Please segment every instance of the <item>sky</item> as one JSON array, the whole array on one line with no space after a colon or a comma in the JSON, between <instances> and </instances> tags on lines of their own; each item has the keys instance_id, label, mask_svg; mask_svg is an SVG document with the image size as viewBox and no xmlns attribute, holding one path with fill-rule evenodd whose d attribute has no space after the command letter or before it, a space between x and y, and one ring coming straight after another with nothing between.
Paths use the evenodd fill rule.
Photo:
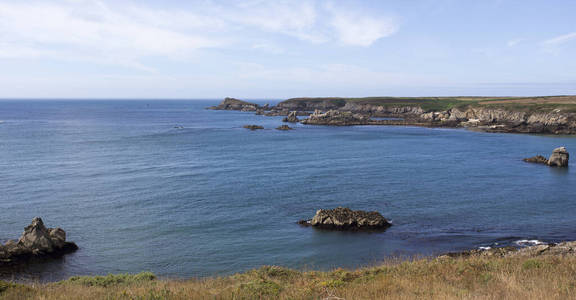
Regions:
<instances>
[{"instance_id":1,"label":"sky","mask_svg":"<svg viewBox=\"0 0 576 300\"><path fill-rule=\"evenodd\" d=\"M0 0L0 98L174 98L193 99L230 97L280 99L305 96L456 96L460 95L517 96L576 94L576 1L570 0L332 0L138 0Z\"/></svg>"}]
</instances>

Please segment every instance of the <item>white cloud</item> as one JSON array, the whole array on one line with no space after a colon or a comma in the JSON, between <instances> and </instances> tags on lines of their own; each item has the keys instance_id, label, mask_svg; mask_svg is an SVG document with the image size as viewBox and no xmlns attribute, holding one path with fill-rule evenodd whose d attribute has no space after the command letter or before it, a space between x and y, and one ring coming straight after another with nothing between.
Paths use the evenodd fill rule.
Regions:
<instances>
[{"instance_id":1,"label":"white cloud","mask_svg":"<svg viewBox=\"0 0 576 300\"><path fill-rule=\"evenodd\" d=\"M62 1L55 3L33 2L12 2L0 3L0 58L20 58L24 57L84 61L117 64L145 69L138 60L143 57L155 56L172 57L186 57L195 49L211 47L220 47L226 44L225 39L217 39L201 34L191 34L178 30L181 27L190 27L201 28L215 25L193 14L173 14L166 12L154 12L149 9L127 7L116 11L100 1ZM162 24L162 20L172 22L183 21L179 24Z\"/></svg>"},{"instance_id":2,"label":"white cloud","mask_svg":"<svg viewBox=\"0 0 576 300\"><path fill-rule=\"evenodd\" d=\"M381 16L377 17L330 6L329 10L332 12L332 19L330 23L336 32L339 42L345 45L360 46L366 47L371 45L379 39L390 36L398 31L398 24L395 19Z\"/></svg>"},{"instance_id":3,"label":"white cloud","mask_svg":"<svg viewBox=\"0 0 576 300\"><path fill-rule=\"evenodd\" d=\"M399 27L393 19L373 16L353 9L340 7L336 2L329 5L320 5L318 0L289 1L283 0L272 1L256 0L237 2L208 1L195 3L191 9L157 9L135 2L88 0L57 0L49 2L36 0L28 1L5 0L0 3L0 58L44 58L117 64L145 69L141 61L149 57L159 57L171 59L186 59L194 56L195 50L208 48L243 49L281 53L280 47L267 40L284 36L292 37L306 42L319 43L339 42L344 45L359 46L369 46L377 40L395 33Z\"/></svg>"}]
</instances>

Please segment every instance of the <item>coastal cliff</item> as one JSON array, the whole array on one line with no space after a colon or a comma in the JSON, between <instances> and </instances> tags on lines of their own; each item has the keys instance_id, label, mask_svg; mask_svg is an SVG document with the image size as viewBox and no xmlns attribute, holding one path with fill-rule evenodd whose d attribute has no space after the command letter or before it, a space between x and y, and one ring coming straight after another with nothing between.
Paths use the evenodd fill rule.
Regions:
<instances>
[{"instance_id":1,"label":"coastal cliff","mask_svg":"<svg viewBox=\"0 0 576 300\"><path fill-rule=\"evenodd\" d=\"M316 125L348 126L353 125L397 125L439 127L462 127L491 132L531 133L550 134L576 134L576 96L551 96L547 97L515 98L511 97L496 98L476 97L450 97L440 98L434 97L412 98L387 97L349 98L294 98L283 101L272 107L261 107L256 104L228 98L213 109L252 111L269 116L292 116L286 118L303 124ZM309 116L299 120L295 116Z\"/></svg>"}]
</instances>

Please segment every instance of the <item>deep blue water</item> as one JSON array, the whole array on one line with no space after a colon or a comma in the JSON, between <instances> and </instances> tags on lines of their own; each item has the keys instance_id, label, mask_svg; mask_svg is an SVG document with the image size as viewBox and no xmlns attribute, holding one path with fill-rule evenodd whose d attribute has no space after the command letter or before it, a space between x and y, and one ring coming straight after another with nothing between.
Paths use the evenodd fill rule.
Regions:
<instances>
[{"instance_id":1,"label":"deep blue water","mask_svg":"<svg viewBox=\"0 0 576 300\"><path fill-rule=\"evenodd\" d=\"M464 130L377 126L337 127L295 125L295 131L272 130L281 124L281 117L265 117L243 112L204 110L219 101L8 101L0 104L0 173L0 241L18 237L34 216L41 216L49 227L60 226L81 249L61 259L22 267L1 276L55 280L74 275L100 274L149 270L159 275L183 277L229 274L268 264L299 268L355 267L372 264L391 256L425 255L485 246L510 244L522 239L549 241L576 239L576 168L558 169L521 162L522 158L539 154L547 155L558 145L576 152L576 138L568 137L483 133ZM338 206L379 211L395 225L383 233L352 233L319 231L298 226L296 220L312 217L317 209ZM262 124L267 130L251 131L241 128L244 124Z\"/></svg>"}]
</instances>

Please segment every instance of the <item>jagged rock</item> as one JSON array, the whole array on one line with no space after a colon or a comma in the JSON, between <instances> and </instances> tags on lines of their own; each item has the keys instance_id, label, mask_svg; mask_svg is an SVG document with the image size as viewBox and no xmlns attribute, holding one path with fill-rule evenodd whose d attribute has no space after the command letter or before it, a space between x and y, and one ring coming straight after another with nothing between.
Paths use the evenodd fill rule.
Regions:
<instances>
[{"instance_id":1,"label":"jagged rock","mask_svg":"<svg viewBox=\"0 0 576 300\"><path fill-rule=\"evenodd\" d=\"M559 147L554 149L552 154L548 160L545 156L538 155L533 157L522 159L526 162L535 163L547 164L548 166L559 167L568 167L569 155L565 147Z\"/></svg>"},{"instance_id":2,"label":"jagged rock","mask_svg":"<svg viewBox=\"0 0 576 300\"><path fill-rule=\"evenodd\" d=\"M341 111L331 110L325 113L317 110L312 114L308 118L301 121L302 124L319 125L347 126L356 125L366 125L370 123L370 118L364 115Z\"/></svg>"},{"instance_id":3,"label":"jagged rock","mask_svg":"<svg viewBox=\"0 0 576 300\"><path fill-rule=\"evenodd\" d=\"M252 103L233 98L225 98L219 105L210 107L207 109L218 110L230 110L251 111L257 111L262 108L257 104Z\"/></svg>"},{"instance_id":4,"label":"jagged rock","mask_svg":"<svg viewBox=\"0 0 576 300\"><path fill-rule=\"evenodd\" d=\"M523 159L523 161L533 163L537 163L546 164L548 163L548 159L546 157L539 155L532 157Z\"/></svg>"},{"instance_id":5,"label":"jagged rock","mask_svg":"<svg viewBox=\"0 0 576 300\"><path fill-rule=\"evenodd\" d=\"M41 218L36 217L29 226L26 227L24 232L17 242L13 240L9 240L6 244L0 246L0 264L5 263L9 263L33 257L37 257L50 255L57 256L72 252L78 249L75 243L66 241L66 232L60 228L46 228Z\"/></svg>"},{"instance_id":6,"label":"jagged rock","mask_svg":"<svg viewBox=\"0 0 576 300\"><path fill-rule=\"evenodd\" d=\"M292 128L287 125L282 125L276 128L278 130L290 130L294 129Z\"/></svg>"},{"instance_id":7,"label":"jagged rock","mask_svg":"<svg viewBox=\"0 0 576 300\"><path fill-rule=\"evenodd\" d=\"M346 230L361 230L366 229L370 230L379 229L386 229L392 225L379 213L375 211L354 211L348 208L340 207L333 209L321 209L317 211L314 217L310 220L304 220L297 222L300 224L306 226L311 226L325 229Z\"/></svg>"},{"instance_id":8,"label":"jagged rock","mask_svg":"<svg viewBox=\"0 0 576 300\"><path fill-rule=\"evenodd\" d=\"M242 127L248 129L253 130L264 129L264 127L259 125L245 125Z\"/></svg>"},{"instance_id":9,"label":"jagged rock","mask_svg":"<svg viewBox=\"0 0 576 300\"><path fill-rule=\"evenodd\" d=\"M281 121L285 122L296 123L300 121L298 117L297 118L298 112L296 111L292 111Z\"/></svg>"},{"instance_id":10,"label":"jagged rock","mask_svg":"<svg viewBox=\"0 0 576 300\"><path fill-rule=\"evenodd\" d=\"M554 149L552 153L552 154L548 160L548 164L549 166L562 167L568 167L569 155L565 147L559 147L555 149Z\"/></svg>"}]
</instances>

